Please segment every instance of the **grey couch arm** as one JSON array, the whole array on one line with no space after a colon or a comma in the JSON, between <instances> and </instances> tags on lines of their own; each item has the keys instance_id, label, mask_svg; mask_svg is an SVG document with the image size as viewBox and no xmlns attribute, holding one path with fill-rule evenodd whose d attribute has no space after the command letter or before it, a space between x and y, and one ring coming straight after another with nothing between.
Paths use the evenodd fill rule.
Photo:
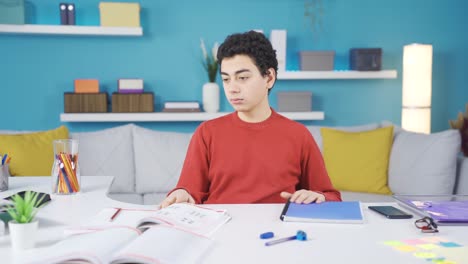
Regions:
<instances>
[{"instance_id":1,"label":"grey couch arm","mask_svg":"<svg viewBox=\"0 0 468 264\"><path fill-rule=\"evenodd\" d=\"M468 157L465 157L461 155L458 158L457 167L457 171L455 189L455 194L463 194L468 195Z\"/></svg>"}]
</instances>

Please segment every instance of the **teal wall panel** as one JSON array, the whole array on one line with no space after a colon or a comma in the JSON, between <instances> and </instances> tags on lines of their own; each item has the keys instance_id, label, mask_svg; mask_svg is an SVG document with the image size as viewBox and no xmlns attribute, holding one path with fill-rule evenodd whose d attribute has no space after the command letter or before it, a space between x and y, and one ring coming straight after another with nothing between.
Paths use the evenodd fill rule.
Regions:
<instances>
[{"instance_id":1,"label":"teal wall panel","mask_svg":"<svg viewBox=\"0 0 468 264\"><path fill-rule=\"evenodd\" d=\"M386 1L364 0L323 0L322 28L316 32L312 31L304 14L304 3L312 0L250 0L224 1L214 0L190 1L141 0L141 19L145 36L136 38L128 37L25 35L0 34L0 104L3 114L0 129L21 129L34 130L49 129L60 125L59 115L63 110L63 92L73 91L73 80L79 78L96 78L100 80L101 90L111 93L116 91L117 78L144 78L145 90L154 92L156 96L156 109L161 110L161 102L168 100L201 100L201 88L207 77L201 65L200 37L210 44L216 41L222 42L228 34L254 29L262 29L268 36L271 29L286 29L288 33L287 70L298 70L297 52L303 50L336 50L335 69L348 70L348 50L353 47L383 47L383 69L397 69L398 79L360 80L322 80L278 81L270 95L272 106L276 108L276 91L311 91L313 95L313 110L325 112L325 120L304 122L308 124L339 126L344 125L355 125L386 120L399 124L401 120L402 49L405 44L420 42L434 45L433 71L432 132L448 129L447 119L454 119L468 101L468 64L468 35L465 28L468 19L463 12L468 9L468 1L460 0L398 0ZM48 0L28 0L26 4L26 22L38 24L60 24L58 4L64 1ZM98 0L81 0L75 1L77 25L99 25ZM151 128L173 131L193 131L199 122L177 123L138 123ZM74 131L86 131L115 126L121 123L65 123ZM221 111L233 110L222 96Z\"/></svg>"}]
</instances>

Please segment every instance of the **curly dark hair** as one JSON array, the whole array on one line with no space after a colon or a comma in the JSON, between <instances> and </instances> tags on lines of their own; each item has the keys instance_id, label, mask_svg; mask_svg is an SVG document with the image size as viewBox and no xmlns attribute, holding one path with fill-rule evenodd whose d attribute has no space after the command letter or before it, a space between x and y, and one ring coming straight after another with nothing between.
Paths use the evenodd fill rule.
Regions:
<instances>
[{"instance_id":1,"label":"curly dark hair","mask_svg":"<svg viewBox=\"0 0 468 264\"><path fill-rule=\"evenodd\" d=\"M278 70L278 62L276 56L276 52L273 48L269 40L265 36L264 34L254 31L248 31L248 32L229 35L220 46L217 53L217 59L220 66L223 59L233 57L236 55L247 55L252 59L262 75L265 76L268 74L268 69L273 68L275 71L275 78Z\"/></svg>"}]
</instances>

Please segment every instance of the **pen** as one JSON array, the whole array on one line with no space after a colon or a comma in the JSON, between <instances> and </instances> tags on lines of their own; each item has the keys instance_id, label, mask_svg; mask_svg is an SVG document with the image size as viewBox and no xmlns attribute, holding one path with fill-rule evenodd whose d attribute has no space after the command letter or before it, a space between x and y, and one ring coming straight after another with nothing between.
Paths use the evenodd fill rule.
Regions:
<instances>
[{"instance_id":1,"label":"pen","mask_svg":"<svg viewBox=\"0 0 468 264\"><path fill-rule=\"evenodd\" d=\"M296 235L279 239L271 241L265 243L265 246L269 246L284 242L294 240L305 241L307 240L307 236L306 232L302 231L303 230L298 230L296 234Z\"/></svg>"},{"instance_id":2,"label":"pen","mask_svg":"<svg viewBox=\"0 0 468 264\"><path fill-rule=\"evenodd\" d=\"M4 165L5 163L5 161L8 155L6 154L5 154L2 159L1 165Z\"/></svg>"},{"instance_id":3,"label":"pen","mask_svg":"<svg viewBox=\"0 0 468 264\"><path fill-rule=\"evenodd\" d=\"M120 208L115 208L117 209L113 215L111 216L110 221L113 221L118 215L122 209Z\"/></svg>"}]
</instances>

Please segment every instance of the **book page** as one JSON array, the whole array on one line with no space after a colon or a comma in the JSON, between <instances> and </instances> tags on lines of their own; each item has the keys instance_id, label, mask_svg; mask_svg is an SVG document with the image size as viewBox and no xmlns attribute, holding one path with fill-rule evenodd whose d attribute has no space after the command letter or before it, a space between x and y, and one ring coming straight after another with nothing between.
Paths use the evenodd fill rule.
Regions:
<instances>
[{"instance_id":1,"label":"book page","mask_svg":"<svg viewBox=\"0 0 468 264\"><path fill-rule=\"evenodd\" d=\"M91 218L86 220L81 224L77 226L73 226L65 228L65 234L68 235L87 233L105 229L110 227L125 226L136 228L140 222L141 219L150 216L154 214L158 210L142 209L120 208L104 208L96 215ZM120 209L119 213L117 211Z\"/></svg>"},{"instance_id":2,"label":"book page","mask_svg":"<svg viewBox=\"0 0 468 264\"><path fill-rule=\"evenodd\" d=\"M211 248L213 242L208 238L162 225L158 225L150 228L126 247L121 250L110 260L112 264L127 263L172 263L176 264L195 263L199 263L208 250Z\"/></svg>"},{"instance_id":3,"label":"book page","mask_svg":"<svg viewBox=\"0 0 468 264\"><path fill-rule=\"evenodd\" d=\"M165 208L158 210L149 217L143 218L140 222L139 227L143 227L149 224L154 223L164 224L178 228L182 230L209 237L224 224L231 219L225 210L216 210L196 205L185 203L176 203L178 204L173 204Z\"/></svg>"},{"instance_id":4,"label":"book page","mask_svg":"<svg viewBox=\"0 0 468 264\"><path fill-rule=\"evenodd\" d=\"M42 248L36 248L21 255L19 262L24 264L63 263L108 263L109 259L120 249L139 236L140 232L136 229L128 228L109 228L104 230L91 233L77 235L71 236L54 244L54 245Z\"/></svg>"}]
</instances>

